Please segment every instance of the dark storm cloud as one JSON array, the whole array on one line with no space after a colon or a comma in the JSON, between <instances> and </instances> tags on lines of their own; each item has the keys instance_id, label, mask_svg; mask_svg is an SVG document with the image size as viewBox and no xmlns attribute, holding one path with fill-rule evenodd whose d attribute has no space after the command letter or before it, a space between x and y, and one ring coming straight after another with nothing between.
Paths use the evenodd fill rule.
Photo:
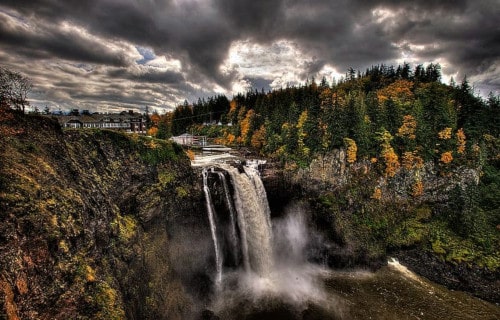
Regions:
<instances>
[{"instance_id":1,"label":"dark storm cloud","mask_svg":"<svg viewBox=\"0 0 500 320\"><path fill-rule=\"evenodd\" d=\"M218 66L226 54L233 37L231 29L225 22L225 18L208 13L206 9L197 5L186 3L175 6L169 1L120 1L104 0L102 1L92 1L85 5L79 4L76 9L71 5L66 5L58 9L67 11L67 18L86 26L96 34L114 38L120 38L130 42L155 48L158 53L173 53L184 59L194 72L200 72L213 79L223 80L218 73ZM47 10L46 16L57 19L62 19L54 15Z\"/></svg>"},{"instance_id":2,"label":"dark storm cloud","mask_svg":"<svg viewBox=\"0 0 500 320\"><path fill-rule=\"evenodd\" d=\"M108 83L106 75L116 80L164 85L165 97L180 96L191 97L195 94L210 94L216 85L228 89L234 81L249 79L255 85L270 83L275 79L249 74L242 74L236 67L221 71L221 66L228 57L229 50L236 41L248 41L275 50L274 42L282 40L291 41L299 47L301 53L312 58L306 63L302 63L299 76L304 79L319 72L326 64L343 73L350 67L361 70L377 63L395 63L404 59L403 52L414 64L438 60L447 64L443 72L450 74L468 75L496 90L500 88L499 78L500 26L497 21L500 14L499 0L420 0L408 1L386 0L371 1L357 0L350 1L312 0L244 0L86 0L3 0L0 4L0 50L12 52L27 59L61 59L111 67L100 75L103 82ZM143 60L130 50L135 46L150 48L158 56L164 55L181 61L182 70L127 70L130 65ZM258 54L248 53L254 59L258 59ZM162 91L154 87L154 92ZM129 47L120 45L125 42Z\"/></svg>"},{"instance_id":3,"label":"dark storm cloud","mask_svg":"<svg viewBox=\"0 0 500 320\"><path fill-rule=\"evenodd\" d=\"M13 18L4 14L0 14L0 34L2 34L2 38L1 42L6 46L11 48L14 52L24 55L28 58L49 58L54 56L69 60L113 65L114 66L122 66L126 65L126 58L120 53L112 50L103 43L90 37L86 37L76 29L62 25L48 24L38 24L36 23L29 28L22 28L18 24L14 24Z\"/></svg>"},{"instance_id":4,"label":"dark storm cloud","mask_svg":"<svg viewBox=\"0 0 500 320\"><path fill-rule=\"evenodd\" d=\"M357 68L379 62L392 62L400 57L400 49L398 45L405 42L427 46L424 52L418 52L421 56L431 60L440 57L444 58L457 65L466 67L465 73L477 73L469 65L480 65L489 56L498 61L498 40L499 28L495 17L499 16L498 1L483 1L479 2L452 1L355 1L339 7L335 2L320 1L306 3L298 1L288 7L290 19L284 21L285 37L292 38L310 48L314 54L329 59L331 63L341 70L345 70L350 66ZM377 10L391 10L392 15L376 17ZM433 45L441 46L439 51L433 52ZM475 43L463 44L471 40L472 36ZM292 19L298 22L293 23Z\"/></svg>"},{"instance_id":5,"label":"dark storm cloud","mask_svg":"<svg viewBox=\"0 0 500 320\"><path fill-rule=\"evenodd\" d=\"M499 32L498 26L493 25L484 29L484 23L495 24L499 8L497 1L409 1L337 1L315 0L307 1L281 0L277 1L259 0L246 1L216 0L212 6L200 7L207 1L186 4L174 7L170 1L5 1L4 2L17 8L25 14L38 16L55 21L69 20L76 21L97 33L120 38L166 50L174 50L194 63L194 67L212 77L219 78L218 67L225 56L232 41L242 36L265 41L271 41L281 38L294 39L312 52L327 58L342 70L352 65L364 65L397 58L397 51L393 43L402 41L411 36L426 42L452 41L446 55L454 59L453 43L481 35L477 42L479 48L494 44ZM48 52L61 51L60 55L78 58L86 45L81 45L76 41L69 43L62 37L56 37L62 41L52 39L35 39L29 43L37 45L46 40ZM372 18L372 10L379 7L394 10L398 13L391 21L393 30L383 30L384 24L375 24ZM482 59L485 54L464 54L462 47L461 53L457 53L456 63L465 58ZM99 62L99 52L88 57ZM495 54L495 50L490 50L490 55Z\"/></svg>"},{"instance_id":6,"label":"dark storm cloud","mask_svg":"<svg viewBox=\"0 0 500 320\"><path fill-rule=\"evenodd\" d=\"M153 69L148 72L134 73L122 68L123 69L118 69L109 71L109 76L113 78L125 79L132 80L138 82L152 83L173 84L180 82L185 80L182 74L177 72L169 71L158 71Z\"/></svg>"},{"instance_id":7,"label":"dark storm cloud","mask_svg":"<svg viewBox=\"0 0 500 320\"><path fill-rule=\"evenodd\" d=\"M216 6L225 20L229 22L232 28L236 29L238 34L243 35L247 34L253 37L260 38L268 38L273 35L275 31L279 30L280 26L280 19L285 8L283 0L270 1L266 0L243 1L221 0L215 0Z\"/></svg>"}]
</instances>

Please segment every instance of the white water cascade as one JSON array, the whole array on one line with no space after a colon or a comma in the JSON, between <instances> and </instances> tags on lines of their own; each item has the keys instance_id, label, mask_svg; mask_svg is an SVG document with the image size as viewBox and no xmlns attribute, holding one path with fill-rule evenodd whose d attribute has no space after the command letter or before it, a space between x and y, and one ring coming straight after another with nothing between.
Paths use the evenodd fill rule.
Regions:
<instances>
[{"instance_id":1,"label":"white water cascade","mask_svg":"<svg viewBox=\"0 0 500 320\"><path fill-rule=\"evenodd\" d=\"M235 262L238 261L239 256L238 243L238 239L236 227L236 215L234 206L231 197L225 174L222 172L218 172L218 174L223 186L225 197L225 201L229 211L230 217L230 237L232 257Z\"/></svg>"},{"instance_id":2,"label":"white water cascade","mask_svg":"<svg viewBox=\"0 0 500 320\"><path fill-rule=\"evenodd\" d=\"M210 193L210 190L208 186L208 171L205 167L202 172L203 176L203 188L204 190L208 215L215 252L216 272L216 277L215 282L218 287L220 286L222 279L222 262L221 253L219 249L219 246L217 238L217 232L214 214L215 210L213 204Z\"/></svg>"},{"instance_id":3,"label":"white water cascade","mask_svg":"<svg viewBox=\"0 0 500 320\"><path fill-rule=\"evenodd\" d=\"M284 217L276 218L271 224L271 214L265 189L258 170L251 167L241 166L237 167L224 164L214 164L210 170L204 170L204 186L206 195L208 212L211 225L214 220L218 226L211 226L216 252L218 285L213 307L215 311L234 307L238 310L240 302L256 298L275 297L295 306L307 306L308 301L324 301L325 296L319 281L322 269L309 263L307 259L308 231L304 216L305 208L298 205L284 208Z\"/></svg>"},{"instance_id":4,"label":"white water cascade","mask_svg":"<svg viewBox=\"0 0 500 320\"><path fill-rule=\"evenodd\" d=\"M269 230L272 230L271 219L271 212L268 203L267 194L263 183L258 170L258 166L252 166L250 167L244 167L245 173L251 180L255 188L257 199L261 199L258 203L265 218L269 228Z\"/></svg>"},{"instance_id":5,"label":"white water cascade","mask_svg":"<svg viewBox=\"0 0 500 320\"><path fill-rule=\"evenodd\" d=\"M241 174L238 168L230 167L226 167L227 172L229 173L234 190L234 202L238 217L238 223L241 235L242 251L245 269L247 272L251 271L261 276L267 276L271 270L272 266L272 231L270 219L270 211L262 182L256 170L252 168L244 167L244 172ZM261 188L255 186L260 184Z\"/></svg>"},{"instance_id":6,"label":"white water cascade","mask_svg":"<svg viewBox=\"0 0 500 320\"><path fill-rule=\"evenodd\" d=\"M238 168L227 165L218 165L210 170L204 169L203 173L204 189L212 236L214 242L217 274L216 284L221 282L224 264L230 267L230 262L222 260L231 256L236 268L241 263L245 271L263 277L269 275L273 264L272 253L272 230L270 216L270 211L265 190L257 170L246 166L241 172ZM229 217L224 221L224 216L219 217L220 226L216 226L216 214L222 214L215 211L208 184L208 175L212 173L216 174L222 187L223 196L226 207L223 211L227 212ZM232 195L226 177L226 172L231 182ZM220 228L219 235L216 229ZM224 230L228 231L224 235Z\"/></svg>"}]
</instances>

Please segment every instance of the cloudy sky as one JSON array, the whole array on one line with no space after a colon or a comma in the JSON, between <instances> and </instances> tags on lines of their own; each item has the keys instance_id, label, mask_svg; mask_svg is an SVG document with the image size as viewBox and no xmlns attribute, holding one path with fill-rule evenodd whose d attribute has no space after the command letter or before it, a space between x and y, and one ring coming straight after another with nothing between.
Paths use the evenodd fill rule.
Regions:
<instances>
[{"instance_id":1,"label":"cloudy sky","mask_svg":"<svg viewBox=\"0 0 500 320\"><path fill-rule=\"evenodd\" d=\"M141 110L148 106L161 112L171 109L186 99L190 102L219 93L232 97L233 93L245 91L249 88L268 89L303 83L309 78L339 79L349 67L362 71L374 64L397 64L406 61L412 65L432 62L441 64L444 82L448 82L452 75L459 83L465 74L478 92L486 96L490 91L500 95L500 0L418 0L410 1L382 0L81 0L0 0L0 65L22 73L32 79L34 86L30 99L33 105L48 106L53 110L75 108L110 112L121 108Z\"/></svg>"}]
</instances>

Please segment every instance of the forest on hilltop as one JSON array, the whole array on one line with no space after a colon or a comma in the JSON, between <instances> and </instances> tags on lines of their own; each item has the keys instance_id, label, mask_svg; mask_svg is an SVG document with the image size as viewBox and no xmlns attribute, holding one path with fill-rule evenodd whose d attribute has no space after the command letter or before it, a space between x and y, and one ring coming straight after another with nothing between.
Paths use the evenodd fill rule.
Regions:
<instances>
[{"instance_id":1,"label":"forest on hilltop","mask_svg":"<svg viewBox=\"0 0 500 320\"><path fill-rule=\"evenodd\" d=\"M163 115L153 114L151 118L153 125L149 133L163 138L188 132L213 138L216 142L232 146L252 147L264 156L306 167L314 155L328 152L337 148L348 148L351 162L361 159L383 158L388 166L399 166L394 162L423 161L432 160L446 164L454 160L463 163L474 158L481 149L481 144L493 142L499 135L500 97L490 94L487 100L476 96L466 78L459 84L442 84L439 64L429 64L426 68L419 64L413 71L408 63L397 67L381 65L372 67L363 73L350 69L345 78L331 85L323 78L319 84L313 79L302 86L284 88L268 92L250 91L245 94L238 94L230 100L222 94L190 105L186 102L170 113Z\"/></svg>"}]
</instances>

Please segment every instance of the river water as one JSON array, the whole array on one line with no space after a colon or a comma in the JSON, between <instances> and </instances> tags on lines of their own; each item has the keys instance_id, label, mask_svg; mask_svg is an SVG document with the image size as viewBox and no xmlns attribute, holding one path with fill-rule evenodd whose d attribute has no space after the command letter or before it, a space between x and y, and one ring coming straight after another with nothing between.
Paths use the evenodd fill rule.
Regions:
<instances>
[{"instance_id":1,"label":"river water","mask_svg":"<svg viewBox=\"0 0 500 320\"><path fill-rule=\"evenodd\" d=\"M330 272L324 282L327 290L338 304L338 319L344 319L428 319L500 319L500 307L473 297L463 292L449 290L414 274L398 263L389 262L388 266L382 268L375 273L359 271L355 272Z\"/></svg>"},{"instance_id":2,"label":"river water","mask_svg":"<svg viewBox=\"0 0 500 320\"><path fill-rule=\"evenodd\" d=\"M447 319L496 320L500 319L500 307L471 296L463 292L449 290L414 274L401 265L392 262L375 272L360 270L342 271L322 270L317 272L316 293L308 296L308 289L301 291L302 299L290 299L289 295L295 292L278 292L274 290L264 293L256 294L254 290L229 289L219 297L218 301L211 308L220 319L371 319L376 320L433 319L440 320ZM302 281L301 279L289 278L289 282Z\"/></svg>"}]
</instances>

